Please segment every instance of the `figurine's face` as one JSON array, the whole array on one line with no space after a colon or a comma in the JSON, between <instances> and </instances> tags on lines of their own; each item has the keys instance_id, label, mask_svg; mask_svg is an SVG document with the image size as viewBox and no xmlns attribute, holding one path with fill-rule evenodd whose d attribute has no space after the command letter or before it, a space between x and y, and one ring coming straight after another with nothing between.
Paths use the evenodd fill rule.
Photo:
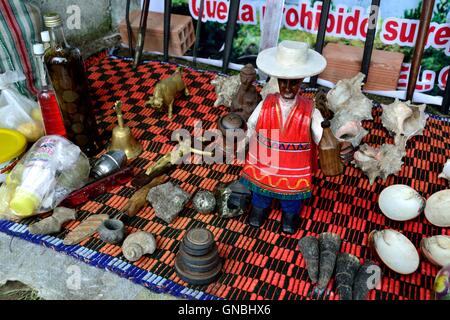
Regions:
<instances>
[{"instance_id":1,"label":"figurine's face","mask_svg":"<svg viewBox=\"0 0 450 320\"><path fill-rule=\"evenodd\" d=\"M252 85L252 84L256 79L256 75L248 74L241 74L240 79L242 84L248 87Z\"/></svg>"},{"instance_id":2,"label":"figurine's face","mask_svg":"<svg viewBox=\"0 0 450 320\"><path fill-rule=\"evenodd\" d=\"M284 99L294 99L297 94L299 91L304 79L278 79L280 94Z\"/></svg>"}]
</instances>

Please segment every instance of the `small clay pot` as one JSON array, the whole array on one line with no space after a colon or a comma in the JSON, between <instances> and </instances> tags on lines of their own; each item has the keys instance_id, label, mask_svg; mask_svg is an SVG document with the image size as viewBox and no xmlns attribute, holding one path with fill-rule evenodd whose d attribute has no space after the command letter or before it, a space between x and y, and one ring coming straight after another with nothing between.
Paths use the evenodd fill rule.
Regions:
<instances>
[{"instance_id":1,"label":"small clay pot","mask_svg":"<svg viewBox=\"0 0 450 320\"><path fill-rule=\"evenodd\" d=\"M125 233L125 226L123 222L119 220L115 219L108 219L103 222L97 230L99 234L101 240L111 244L115 244L120 242L124 239Z\"/></svg>"}]
</instances>

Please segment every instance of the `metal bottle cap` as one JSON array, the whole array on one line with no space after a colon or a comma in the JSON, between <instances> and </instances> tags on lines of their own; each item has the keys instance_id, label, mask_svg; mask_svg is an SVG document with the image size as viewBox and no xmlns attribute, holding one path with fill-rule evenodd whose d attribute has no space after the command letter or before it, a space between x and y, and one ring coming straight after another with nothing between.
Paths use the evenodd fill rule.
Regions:
<instances>
[{"instance_id":1,"label":"metal bottle cap","mask_svg":"<svg viewBox=\"0 0 450 320\"><path fill-rule=\"evenodd\" d=\"M56 27L58 27L62 25L62 20L59 14L55 13L49 13L44 15L44 23L47 28Z\"/></svg>"},{"instance_id":2,"label":"metal bottle cap","mask_svg":"<svg viewBox=\"0 0 450 320\"><path fill-rule=\"evenodd\" d=\"M44 45L40 43L37 43L33 45L33 53L36 55L43 55L45 50L44 49Z\"/></svg>"}]
</instances>

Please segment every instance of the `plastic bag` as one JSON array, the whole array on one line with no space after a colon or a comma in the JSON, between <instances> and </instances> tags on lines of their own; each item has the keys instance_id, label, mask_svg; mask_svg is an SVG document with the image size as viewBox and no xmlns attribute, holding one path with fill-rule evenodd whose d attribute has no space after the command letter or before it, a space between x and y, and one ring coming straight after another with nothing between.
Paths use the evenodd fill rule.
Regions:
<instances>
[{"instance_id":1,"label":"plastic bag","mask_svg":"<svg viewBox=\"0 0 450 320\"><path fill-rule=\"evenodd\" d=\"M50 211L56 207L72 192L84 186L88 181L90 170L90 164L88 159L77 146L61 136L52 135L43 137L37 141L19 162L7 177L6 182L0 189L0 212L5 219L15 220Z\"/></svg>"},{"instance_id":2,"label":"plastic bag","mask_svg":"<svg viewBox=\"0 0 450 320\"><path fill-rule=\"evenodd\" d=\"M17 82L25 80L25 76L21 72L13 71L8 71L0 75L0 128L6 128L16 130L24 134L29 142L34 142L44 135L44 129L41 112L38 103L26 97L19 93L14 84Z\"/></svg>"}]
</instances>

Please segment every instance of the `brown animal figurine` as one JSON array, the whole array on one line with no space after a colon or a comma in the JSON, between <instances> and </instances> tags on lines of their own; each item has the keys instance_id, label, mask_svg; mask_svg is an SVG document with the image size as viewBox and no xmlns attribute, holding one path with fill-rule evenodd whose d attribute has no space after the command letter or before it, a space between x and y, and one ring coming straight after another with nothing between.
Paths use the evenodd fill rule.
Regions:
<instances>
[{"instance_id":1,"label":"brown animal figurine","mask_svg":"<svg viewBox=\"0 0 450 320\"><path fill-rule=\"evenodd\" d=\"M169 119L172 119L173 111L173 104L176 96L179 92L184 91L185 96L189 96L189 92L182 78L182 70L179 66L173 75L168 78L161 81L157 83L155 87L153 96L151 96L146 104L159 111L164 107L168 107L168 115Z\"/></svg>"}]
</instances>

